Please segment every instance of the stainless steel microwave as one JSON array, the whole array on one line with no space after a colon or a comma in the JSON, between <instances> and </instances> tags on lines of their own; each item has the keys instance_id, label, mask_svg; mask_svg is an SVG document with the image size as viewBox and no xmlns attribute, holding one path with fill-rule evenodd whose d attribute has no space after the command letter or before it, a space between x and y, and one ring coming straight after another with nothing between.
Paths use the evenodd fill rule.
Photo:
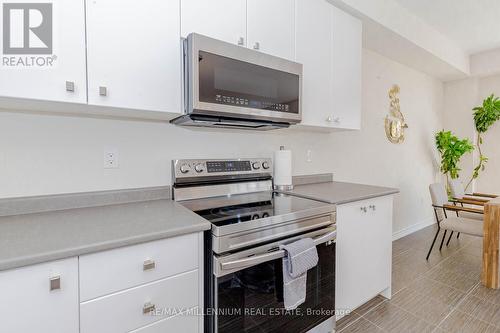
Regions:
<instances>
[{"instance_id":1,"label":"stainless steel microwave","mask_svg":"<svg viewBox=\"0 0 500 333\"><path fill-rule=\"evenodd\" d=\"M300 123L301 117L302 68L301 64L194 33L188 36L184 43L184 75L185 115L172 120L173 123L186 126L202 126L238 128L264 130L287 127L291 124Z\"/></svg>"}]
</instances>

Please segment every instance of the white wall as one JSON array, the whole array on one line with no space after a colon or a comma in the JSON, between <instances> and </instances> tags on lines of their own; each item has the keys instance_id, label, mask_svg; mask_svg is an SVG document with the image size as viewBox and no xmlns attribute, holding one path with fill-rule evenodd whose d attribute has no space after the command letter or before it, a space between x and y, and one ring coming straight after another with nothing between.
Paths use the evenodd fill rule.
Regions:
<instances>
[{"instance_id":1,"label":"white wall","mask_svg":"<svg viewBox=\"0 0 500 333\"><path fill-rule=\"evenodd\" d=\"M484 99L493 93L497 96L500 96L500 75L496 75L481 78L477 77L470 78L463 80L445 83L445 97L444 120L447 129L451 130L461 137L466 137L470 138L472 142L477 143L476 135L473 118L473 108L482 104ZM500 193L500 178L497 173L500 168L500 149L498 143L500 140L500 123L496 122L483 137L484 141L482 146L483 154L489 158L485 171L480 173L479 177L473 184L469 190L473 191L491 193ZM477 165L478 157L477 149L473 154L469 154L462 158L461 165L462 170L460 177L464 183L467 183L471 177L473 168Z\"/></svg>"},{"instance_id":2,"label":"white wall","mask_svg":"<svg viewBox=\"0 0 500 333\"><path fill-rule=\"evenodd\" d=\"M185 129L161 123L1 112L0 117L0 198L85 191L154 186L170 184L170 163L172 159L183 158L272 156L273 151L284 145L292 149L294 156L294 174L334 172L335 179L400 188L401 192L396 198L394 232L419 223L432 221L430 202L427 186L437 178L437 160L433 147L433 133L442 128L443 85L437 80L369 51L363 51L363 119L361 132L317 133L290 130L267 133L257 132L223 132ZM389 107L388 91L394 82L401 86L401 106L409 124L406 143L400 145L390 144L385 137L383 122ZM108 146L119 151L119 169L103 169L103 152ZM306 162L306 151L312 149L312 162Z\"/></svg>"}]
</instances>

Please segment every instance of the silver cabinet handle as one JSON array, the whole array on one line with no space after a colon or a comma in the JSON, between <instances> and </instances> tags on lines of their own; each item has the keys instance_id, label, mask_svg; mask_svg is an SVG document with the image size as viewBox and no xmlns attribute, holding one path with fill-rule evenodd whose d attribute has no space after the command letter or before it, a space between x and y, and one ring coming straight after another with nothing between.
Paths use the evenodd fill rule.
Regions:
<instances>
[{"instance_id":1,"label":"silver cabinet handle","mask_svg":"<svg viewBox=\"0 0 500 333\"><path fill-rule=\"evenodd\" d=\"M103 86L99 86L99 95L102 96L107 96L107 87Z\"/></svg>"},{"instance_id":2,"label":"silver cabinet handle","mask_svg":"<svg viewBox=\"0 0 500 333\"><path fill-rule=\"evenodd\" d=\"M259 42L255 42L254 46L253 47L254 50L259 50L260 48L260 43Z\"/></svg>"},{"instance_id":3,"label":"silver cabinet handle","mask_svg":"<svg viewBox=\"0 0 500 333\"><path fill-rule=\"evenodd\" d=\"M238 40L238 44L239 46L243 46L244 44L244 38L242 37L241 36Z\"/></svg>"},{"instance_id":4,"label":"silver cabinet handle","mask_svg":"<svg viewBox=\"0 0 500 333\"><path fill-rule=\"evenodd\" d=\"M59 276L54 276L50 278L49 279L49 289L50 291L59 290L61 289L61 277Z\"/></svg>"},{"instance_id":5,"label":"silver cabinet handle","mask_svg":"<svg viewBox=\"0 0 500 333\"><path fill-rule=\"evenodd\" d=\"M327 117L326 121L332 123L330 122L340 123L340 117L334 117L331 115Z\"/></svg>"},{"instance_id":6,"label":"silver cabinet handle","mask_svg":"<svg viewBox=\"0 0 500 333\"><path fill-rule=\"evenodd\" d=\"M154 312L156 308L155 304L150 303L152 302L148 302L143 305L143 314L150 314L153 310Z\"/></svg>"},{"instance_id":7,"label":"silver cabinet handle","mask_svg":"<svg viewBox=\"0 0 500 333\"><path fill-rule=\"evenodd\" d=\"M74 92L75 90L75 85L73 81L66 81L65 83L66 87L66 91L70 92Z\"/></svg>"},{"instance_id":8,"label":"silver cabinet handle","mask_svg":"<svg viewBox=\"0 0 500 333\"><path fill-rule=\"evenodd\" d=\"M155 261L150 259L143 261L143 271L151 270L155 268Z\"/></svg>"}]
</instances>

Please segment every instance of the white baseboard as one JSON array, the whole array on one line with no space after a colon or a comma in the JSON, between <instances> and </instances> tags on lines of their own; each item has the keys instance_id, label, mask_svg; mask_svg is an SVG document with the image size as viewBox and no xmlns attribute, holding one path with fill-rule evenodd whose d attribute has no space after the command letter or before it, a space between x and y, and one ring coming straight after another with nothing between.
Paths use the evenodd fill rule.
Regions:
<instances>
[{"instance_id":1,"label":"white baseboard","mask_svg":"<svg viewBox=\"0 0 500 333\"><path fill-rule=\"evenodd\" d=\"M427 219L398 231L394 233L392 237L393 241L413 233L436 223L434 218L432 217L431 217Z\"/></svg>"}]
</instances>

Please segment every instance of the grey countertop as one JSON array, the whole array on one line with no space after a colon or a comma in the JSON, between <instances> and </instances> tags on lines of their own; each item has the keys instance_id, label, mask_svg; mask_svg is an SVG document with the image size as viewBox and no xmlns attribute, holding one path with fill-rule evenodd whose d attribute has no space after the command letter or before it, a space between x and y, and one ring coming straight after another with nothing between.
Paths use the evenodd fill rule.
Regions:
<instances>
[{"instance_id":1,"label":"grey countertop","mask_svg":"<svg viewBox=\"0 0 500 333\"><path fill-rule=\"evenodd\" d=\"M88 207L72 208L0 217L0 270L4 270L69 257L165 238L188 233L197 232L210 229L210 223L182 206L169 199L158 199Z\"/></svg>"},{"instance_id":2,"label":"grey countertop","mask_svg":"<svg viewBox=\"0 0 500 333\"><path fill-rule=\"evenodd\" d=\"M399 189L367 185L343 182L332 181L319 183L298 185L291 191L285 191L285 193L316 200L338 205L356 201L398 193Z\"/></svg>"},{"instance_id":3,"label":"grey countertop","mask_svg":"<svg viewBox=\"0 0 500 333\"><path fill-rule=\"evenodd\" d=\"M207 230L211 227L210 223L169 198L169 187L153 188L96 192L0 200L0 271L48 261L60 259L171 237L178 235ZM349 183L341 182L325 181L331 179L331 174L327 177L310 176L303 182L324 181L319 183L297 185L294 190L287 192L294 195L334 204L340 204L397 193L397 189Z\"/></svg>"}]
</instances>

